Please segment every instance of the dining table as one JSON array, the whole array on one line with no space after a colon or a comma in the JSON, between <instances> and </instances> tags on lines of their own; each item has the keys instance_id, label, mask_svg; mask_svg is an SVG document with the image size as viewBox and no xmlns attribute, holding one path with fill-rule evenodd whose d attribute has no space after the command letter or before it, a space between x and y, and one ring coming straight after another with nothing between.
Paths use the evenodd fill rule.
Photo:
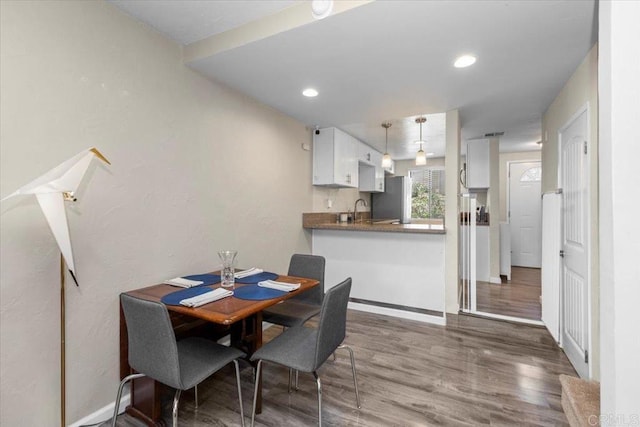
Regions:
<instances>
[{"instance_id":1,"label":"dining table","mask_svg":"<svg viewBox=\"0 0 640 427\"><path fill-rule=\"evenodd\" d=\"M320 283L316 280L308 278L272 274L277 282L300 283L300 288L289 292L276 292L277 295L267 299L244 299L234 295L196 307L190 307L179 305L166 305L177 338L196 335L211 334L211 325L216 332L209 338L213 339L230 334L229 344L247 353L246 360L255 367L255 363L250 361L250 356L262 346L262 310L307 291ZM131 400L126 412L150 426L164 426L161 416L161 397L165 386L146 376L132 381L130 394ZM167 296L181 290L181 288L163 283L124 292L129 295L146 300L160 302ZM128 362L128 339L126 323L122 307L120 307L120 379L134 372ZM259 385L255 411L260 414L262 403L262 387L261 378L255 378ZM236 280L233 290L240 294L240 289L247 286L257 286L251 283L240 283ZM219 282L205 286L214 289L221 287ZM217 275L220 273L214 270L211 275Z\"/></svg>"}]
</instances>

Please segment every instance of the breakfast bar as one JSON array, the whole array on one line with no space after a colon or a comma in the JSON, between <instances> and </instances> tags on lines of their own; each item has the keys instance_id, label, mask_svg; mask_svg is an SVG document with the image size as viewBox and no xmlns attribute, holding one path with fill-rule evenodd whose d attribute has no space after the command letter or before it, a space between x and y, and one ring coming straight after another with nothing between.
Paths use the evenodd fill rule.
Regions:
<instances>
[{"instance_id":1,"label":"breakfast bar","mask_svg":"<svg viewBox=\"0 0 640 427\"><path fill-rule=\"evenodd\" d=\"M354 309L444 325L445 283L444 271L445 259L445 230L442 224L403 224L377 223L366 219L355 223L337 223L335 214L312 213L303 215L303 227L311 233L313 254L326 257L326 289L347 277L353 277L353 282L349 307Z\"/></svg>"}]
</instances>

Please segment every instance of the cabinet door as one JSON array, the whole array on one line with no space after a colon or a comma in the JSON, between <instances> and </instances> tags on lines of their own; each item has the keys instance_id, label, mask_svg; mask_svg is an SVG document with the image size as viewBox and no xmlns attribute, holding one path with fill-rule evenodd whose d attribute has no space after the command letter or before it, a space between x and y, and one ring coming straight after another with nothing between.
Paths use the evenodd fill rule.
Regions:
<instances>
[{"instance_id":1,"label":"cabinet door","mask_svg":"<svg viewBox=\"0 0 640 427\"><path fill-rule=\"evenodd\" d=\"M313 139L313 185L331 185L335 184L334 179L335 160L334 151L334 129L329 128L320 130L319 134L314 134Z\"/></svg>"},{"instance_id":2,"label":"cabinet door","mask_svg":"<svg viewBox=\"0 0 640 427\"><path fill-rule=\"evenodd\" d=\"M370 165L374 165L374 161L373 156L376 151L366 144L358 140L358 162L363 163Z\"/></svg>"},{"instance_id":3,"label":"cabinet door","mask_svg":"<svg viewBox=\"0 0 640 427\"><path fill-rule=\"evenodd\" d=\"M466 187L469 189L485 189L490 187L490 171L489 167L490 159L489 140L467 141L466 177Z\"/></svg>"},{"instance_id":4,"label":"cabinet door","mask_svg":"<svg viewBox=\"0 0 640 427\"><path fill-rule=\"evenodd\" d=\"M374 163L375 171L375 179L374 192L384 192L384 180L385 174L384 170L381 165L382 161L382 154L376 151L374 151L372 158Z\"/></svg>"},{"instance_id":5,"label":"cabinet door","mask_svg":"<svg viewBox=\"0 0 640 427\"><path fill-rule=\"evenodd\" d=\"M375 166L360 162L359 165L358 179L359 183L359 190L363 192L375 192Z\"/></svg>"},{"instance_id":6,"label":"cabinet door","mask_svg":"<svg viewBox=\"0 0 640 427\"><path fill-rule=\"evenodd\" d=\"M334 133L334 180L336 184L348 187L358 187L358 171L357 148L357 140L349 135L335 128Z\"/></svg>"},{"instance_id":7,"label":"cabinet door","mask_svg":"<svg viewBox=\"0 0 640 427\"><path fill-rule=\"evenodd\" d=\"M363 162L359 162L359 190L365 192L384 192L384 170L381 165L382 159L382 154L372 149L371 148L370 155L371 163Z\"/></svg>"}]
</instances>

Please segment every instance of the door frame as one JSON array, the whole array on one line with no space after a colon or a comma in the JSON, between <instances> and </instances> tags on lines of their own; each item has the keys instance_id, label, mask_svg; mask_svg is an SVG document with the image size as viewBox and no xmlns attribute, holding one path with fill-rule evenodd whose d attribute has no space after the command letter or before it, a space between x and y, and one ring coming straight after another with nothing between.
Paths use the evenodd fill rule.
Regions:
<instances>
[{"instance_id":1,"label":"door frame","mask_svg":"<svg viewBox=\"0 0 640 427\"><path fill-rule=\"evenodd\" d=\"M586 243L587 269L586 273L587 293L587 350L589 355L593 355L592 348L592 273L592 261L591 257L592 253L591 218L591 176L590 157L587 156L585 171L585 179L587 188L585 204L586 208L585 217L585 223L589 224L586 235ZM562 182L562 163L561 165L562 141L561 136L580 115L586 114L586 128L585 137L588 151L592 149L590 110L590 103L587 101L557 130L557 178L556 182L559 189ZM560 274L560 314L559 321L560 331L559 342L560 348L564 346L563 340L564 326L564 282ZM564 240L563 236L565 227L564 220L564 196L563 196L561 209L561 218L562 240ZM588 366L589 379L593 378L593 365L591 356L587 362ZM561 261L562 269L565 263Z\"/></svg>"},{"instance_id":2,"label":"door frame","mask_svg":"<svg viewBox=\"0 0 640 427\"><path fill-rule=\"evenodd\" d=\"M506 215L509 226L511 229L511 204L510 206L511 201L510 190L511 190L510 179L511 164L522 163L531 163L535 162L539 163L542 168L542 158L539 159L525 160L517 160L507 161L507 165L506 170L507 174L506 181L506 195L507 215ZM541 228L540 239L542 236L542 230ZM541 196L543 193L541 184L541 186ZM542 210L541 213L542 216ZM542 219L542 217L539 218ZM513 232L513 230L510 231Z\"/></svg>"}]
</instances>

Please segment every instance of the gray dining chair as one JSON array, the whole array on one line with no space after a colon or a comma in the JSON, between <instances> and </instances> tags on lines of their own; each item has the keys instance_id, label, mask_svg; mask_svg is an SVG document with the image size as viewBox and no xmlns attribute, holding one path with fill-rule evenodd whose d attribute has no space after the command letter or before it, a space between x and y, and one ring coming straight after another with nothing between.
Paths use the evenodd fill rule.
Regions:
<instances>
[{"instance_id":1,"label":"gray dining chair","mask_svg":"<svg viewBox=\"0 0 640 427\"><path fill-rule=\"evenodd\" d=\"M317 371L334 351L339 348L347 349L350 355L354 386L356 397L357 407L361 408L358 389L354 354L351 348L342 344L345 338L347 307L352 280L349 278L332 288L325 294L321 308L318 328L312 328L301 324L290 328L263 346L251 356L251 361L257 361L256 380L255 384L251 426L254 426L259 381L261 373L263 361L272 362L302 372L312 373L316 379L318 395L318 425L322 426L322 392L321 381Z\"/></svg>"},{"instance_id":2,"label":"gray dining chair","mask_svg":"<svg viewBox=\"0 0 640 427\"><path fill-rule=\"evenodd\" d=\"M172 426L177 427L178 402L182 391L192 388L231 362L235 365L241 422L244 427L244 420L238 359L247 355L240 350L222 345L203 338L192 337L177 341L171 323L168 311L164 304L121 294L120 299L125 318L128 335L128 359L130 367L137 372L126 377L121 381L116 399L112 426L116 425L120 399L124 385L131 380L146 376L175 389L172 413Z\"/></svg>"},{"instance_id":3,"label":"gray dining chair","mask_svg":"<svg viewBox=\"0 0 640 427\"><path fill-rule=\"evenodd\" d=\"M309 278L317 280L321 283L307 291L297 295L263 311L263 320L270 323L283 326L283 328L295 326L305 322L319 313L324 295L325 258L321 256L301 254L294 254L291 258L287 275L291 276Z\"/></svg>"}]
</instances>

